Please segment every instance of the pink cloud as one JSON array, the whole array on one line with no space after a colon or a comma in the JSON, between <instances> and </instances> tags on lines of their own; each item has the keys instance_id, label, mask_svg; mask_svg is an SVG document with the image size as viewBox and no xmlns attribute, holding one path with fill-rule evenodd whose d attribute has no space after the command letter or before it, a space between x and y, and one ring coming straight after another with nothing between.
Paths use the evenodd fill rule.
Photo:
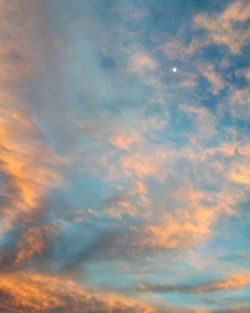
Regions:
<instances>
[{"instance_id":1,"label":"pink cloud","mask_svg":"<svg viewBox=\"0 0 250 313\"><path fill-rule=\"evenodd\" d=\"M200 64L198 68L203 77L205 77L211 85L212 86L211 90L213 94L217 95L220 91L224 89L225 85L225 82L217 72L213 64Z\"/></svg>"},{"instance_id":2,"label":"pink cloud","mask_svg":"<svg viewBox=\"0 0 250 313\"><path fill-rule=\"evenodd\" d=\"M143 52L135 52L130 55L129 64L129 69L133 72L140 74L147 70L151 71L157 68L157 62L149 55Z\"/></svg>"},{"instance_id":3,"label":"pink cloud","mask_svg":"<svg viewBox=\"0 0 250 313\"><path fill-rule=\"evenodd\" d=\"M133 132L129 134L119 134L114 136L110 139L110 143L120 149L126 149L124 150L130 149L128 148L139 140L139 134L135 133L137 132Z\"/></svg>"},{"instance_id":4,"label":"pink cloud","mask_svg":"<svg viewBox=\"0 0 250 313\"><path fill-rule=\"evenodd\" d=\"M234 2L225 9L220 15L211 17L203 14L197 15L194 19L194 24L195 28L202 28L207 31L207 35L200 39L194 39L190 46L190 50L194 52L195 51L200 48L211 43L216 44L224 45L228 47L232 53L240 53L241 48L247 43L250 37L249 31L245 29L235 27L234 22L244 22L250 18L250 5L248 1L240 0Z\"/></svg>"}]
</instances>

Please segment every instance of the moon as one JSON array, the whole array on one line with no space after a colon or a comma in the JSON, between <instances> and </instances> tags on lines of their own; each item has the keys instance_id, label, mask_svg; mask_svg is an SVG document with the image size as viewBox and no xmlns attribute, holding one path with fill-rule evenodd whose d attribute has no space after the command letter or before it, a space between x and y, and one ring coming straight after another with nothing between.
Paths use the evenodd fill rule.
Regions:
<instances>
[{"instance_id":1,"label":"moon","mask_svg":"<svg viewBox=\"0 0 250 313\"><path fill-rule=\"evenodd\" d=\"M173 67L172 70L175 74L177 72L177 68L175 67Z\"/></svg>"}]
</instances>

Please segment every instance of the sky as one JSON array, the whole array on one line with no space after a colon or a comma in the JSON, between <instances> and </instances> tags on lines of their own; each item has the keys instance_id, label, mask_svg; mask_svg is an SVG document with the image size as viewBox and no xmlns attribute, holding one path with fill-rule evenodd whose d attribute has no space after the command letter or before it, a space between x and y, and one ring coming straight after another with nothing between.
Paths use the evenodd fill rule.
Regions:
<instances>
[{"instance_id":1,"label":"sky","mask_svg":"<svg viewBox=\"0 0 250 313\"><path fill-rule=\"evenodd\" d=\"M242 313L250 312L250 129L250 1L244 0L0 0L0 276L0 311L4 313Z\"/></svg>"}]
</instances>

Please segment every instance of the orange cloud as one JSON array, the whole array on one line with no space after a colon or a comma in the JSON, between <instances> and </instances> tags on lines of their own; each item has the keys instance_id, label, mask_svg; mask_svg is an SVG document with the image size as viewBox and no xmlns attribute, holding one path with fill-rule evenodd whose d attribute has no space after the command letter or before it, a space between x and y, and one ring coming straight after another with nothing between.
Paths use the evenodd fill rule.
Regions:
<instances>
[{"instance_id":1,"label":"orange cloud","mask_svg":"<svg viewBox=\"0 0 250 313\"><path fill-rule=\"evenodd\" d=\"M196 244L202 241L209 236L211 232L210 228L217 215L214 209L201 204L203 198L207 198L208 196L202 193L194 191L190 191L188 195L187 190L181 191L182 197L185 192L185 198L188 203L189 208L176 209L173 213L167 213L163 215L159 224L148 224L144 229L145 236L139 244L162 248L174 249L185 246Z\"/></svg>"},{"instance_id":2,"label":"orange cloud","mask_svg":"<svg viewBox=\"0 0 250 313\"><path fill-rule=\"evenodd\" d=\"M212 194L196 190L190 187L183 187L168 195L171 202L175 201L175 208L166 213L161 212L160 219L154 222L144 225L143 228L138 228L137 231L138 236L135 240L138 245L143 248L146 247L172 249L176 249L200 244L213 235L213 226L220 216L225 214L230 215L234 214L234 205L238 202L240 195L227 192L220 192Z\"/></svg>"},{"instance_id":3,"label":"orange cloud","mask_svg":"<svg viewBox=\"0 0 250 313\"><path fill-rule=\"evenodd\" d=\"M239 163L232 166L229 171L228 174L229 179L233 182L241 184L249 185L250 183L250 171L249 162L247 163Z\"/></svg>"},{"instance_id":4,"label":"orange cloud","mask_svg":"<svg viewBox=\"0 0 250 313\"><path fill-rule=\"evenodd\" d=\"M58 277L50 275L45 276L45 275L26 272L19 272L21 273L6 274L2 274L0 282L0 291L1 295L0 304L0 309L11 310L11 312L15 312L17 310L28 312L54 312L54 311L78 313L83 312L95 312L99 311L106 312L139 312L150 313L155 311L153 308L145 304L116 295L108 295L102 294L96 291L89 291L85 288L77 284L71 280L64 277Z\"/></svg>"},{"instance_id":5,"label":"orange cloud","mask_svg":"<svg viewBox=\"0 0 250 313\"><path fill-rule=\"evenodd\" d=\"M20 112L6 109L0 109L0 130L1 138L0 149L1 153L0 158L2 171L10 177L11 183L16 188L16 195L13 195L13 205L17 208L25 211L37 207L44 193L52 187L57 185L60 181L59 177L49 164L49 160L55 158L39 137L39 134L35 125L31 118Z\"/></svg>"},{"instance_id":6,"label":"orange cloud","mask_svg":"<svg viewBox=\"0 0 250 313\"><path fill-rule=\"evenodd\" d=\"M1 138L0 147L0 170L6 175L8 187L5 195L7 199L2 211L6 212L3 218L6 229L11 226L11 222L19 211L26 211L33 210L38 208L43 197L49 189L57 185L61 180L56 172L52 167L52 162L56 163L59 159L46 145L40 136L39 131L32 117L27 114L28 108L28 101L21 92L21 86L27 79L31 79L34 71L38 48L33 46L33 42L30 39L30 26L33 19L37 19L35 25L39 26L41 12L40 7L33 1L0 2L1 27L0 34L0 49L1 55L0 62L1 68L0 75L1 79L0 96L1 105L0 112L0 134ZM33 10L30 17L30 10Z\"/></svg>"},{"instance_id":7,"label":"orange cloud","mask_svg":"<svg viewBox=\"0 0 250 313\"><path fill-rule=\"evenodd\" d=\"M22 233L15 243L6 253L8 261L1 259L4 265L11 266L21 264L35 255L39 255L46 248L47 242L46 233L52 231L45 226L24 229L26 221L31 222L33 218L32 213L42 209L41 205L44 198L51 189L62 183L62 179L55 168L61 160L45 143L31 113L29 99L23 91L23 87L27 81L33 80L37 70L37 61L43 51L42 46L43 40L34 41L32 33L37 31L40 26L42 12L38 4L32 0L18 1L0 1L0 77L1 81L0 92L0 100L1 104L0 113L0 173L5 176L4 187L1 191L1 224L0 235L4 234L13 228L19 218Z\"/></svg>"},{"instance_id":8,"label":"orange cloud","mask_svg":"<svg viewBox=\"0 0 250 313\"><path fill-rule=\"evenodd\" d=\"M250 145L243 145L239 147L238 150L240 154L241 155L247 157L249 157L250 155Z\"/></svg>"},{"instance_id":9,"label":"orange cloud","mask_svg":"<svg viewBox=\"0 0 250 313\"><path fill-rule=\"evenodd\" d=\"M63 181L53 168L52 163L56 163L57 158L47 147L40 138L39 134L35 125L31 118L16 110L0 109L0 134L1 138L0 147L0 170L7 178L5 183L6 187L2 195L6 200L2 203L1 232L2 234L8 231L12 228L20 214L23 221L32 220L32 215L28 216L31 211L37 211L41 209L41 204L48 191ZM46 238L43 233L47 231L45 227L38 228L32 227L23 233L20 239L17 239L17 247L13 249L15 255L13 260L15 264L19 264L35 255L42 253L46 246Z\"/></svg>"},{"instance_id":10,"label":"orange cloud","mask_svg":"<svg viewBox=\"0 0 250 313\"><path fill-rule=\"evenodd\" d=\"M249 285L250 283L250 274L246 273L247 274L242 274L234 275L230 277L227 279L214 281L209 283L206 285L201 286L197 288L194 288L194 291L199 292L206 292L219 290L232 289L241 289Z\"/></svg>"},{"instance_id":11,"label":"orange cloud","mask_svg":"<svg viewBox=\"0 0 250 313\"><path fill-rule=\"evenodd\" d=\"M226 8L226 9L223 13L221 19L222 19L226 22L233 21L238 21L243 22L249 19L250 19L250 11L249 13L250 6L248 1L244 0L237 0Z\"/></svg>"}]
</instances>

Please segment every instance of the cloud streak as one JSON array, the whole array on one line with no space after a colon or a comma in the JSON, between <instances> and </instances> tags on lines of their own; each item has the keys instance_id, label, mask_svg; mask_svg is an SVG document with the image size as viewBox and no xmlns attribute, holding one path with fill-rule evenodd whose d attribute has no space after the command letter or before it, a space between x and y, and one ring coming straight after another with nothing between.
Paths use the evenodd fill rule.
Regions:
<instances>
[{"instance_id":1,"label":"cloud streak","mask_svg":"<svg viewBox=\"0 0 250 313\"><path fill-rule=\"evenodd\" d=\"M216 280L200 284L192 285L191 286L185 285L157 285L142 283L137 286L137 290L144 292L151 292L168 293L172 292L183 293L192 293L196 294L203 293L207 293L226 290L232 290L243 289L247 287L250 283L250 277L248 273L244 274L233 275L226 279Z\"/></svg>"}]
</instances>

